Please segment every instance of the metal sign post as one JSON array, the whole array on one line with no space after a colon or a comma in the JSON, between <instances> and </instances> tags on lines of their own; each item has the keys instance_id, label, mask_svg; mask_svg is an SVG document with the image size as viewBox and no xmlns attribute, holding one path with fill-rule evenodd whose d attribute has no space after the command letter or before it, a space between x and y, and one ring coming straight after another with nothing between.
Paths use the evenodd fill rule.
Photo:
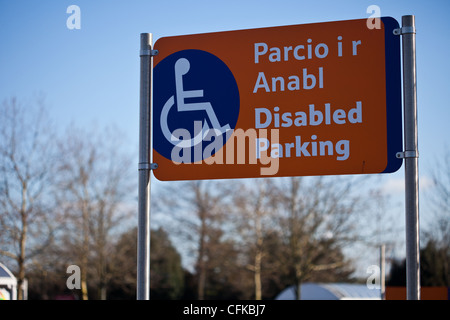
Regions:
<instances>
[{"instance_id":1,"label":"metal sign post","mask_svg":"<svg viewBox=\"0 0 450 320\"><path fill-rule=\"evenodd\" d=\"M419 231L419 187L418 164L418 144L417 121L417 102L416 79L416 58L415 29L415 15L402 16L402 28L395 33L402 36L403 66L403 84L404 106L404 151L401 156L405 159L405 204L406 226L406 253L407 283L407 300L420 300L420 274Z\"/></svg>"},{"instance_id":2,"label":"metal sign post","mask_svg":"<svg viewBox=\"0 0 450 320\"><path fill-rule=\"evenodd\" d=\"M137 300L149 300L150 278L150 175L151 165L150 161L151 121L151 96L152 64L152 34L143 32L140 36L140 122L139 145L139 162L138 166L139 174L138 207L138 228L137 251Z\"/></svg>"}]
</instances>

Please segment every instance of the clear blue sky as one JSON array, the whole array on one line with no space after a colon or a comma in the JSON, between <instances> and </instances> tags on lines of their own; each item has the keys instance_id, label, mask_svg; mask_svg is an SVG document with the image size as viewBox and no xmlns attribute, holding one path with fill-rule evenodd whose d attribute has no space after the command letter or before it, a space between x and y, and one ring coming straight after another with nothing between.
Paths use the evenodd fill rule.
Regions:
<instances>
[{"instance_id":1,"label":"clear blue sky","mask_svg":"<svg viewBox=\"0 0 450 320\"><path fill-rule=\"evenodd\" d=\"M450 65L450 24L448 20L450 0L410 1L371 1L356 0L352 1L236 0L221 1L217 0L188 1L172 0L157 1L151 0L110 1L102 0L42 0L38 1L10 0L0 0L0 101L13 96L30 101L35 94L44 93L53 117L60 126L64 127L71 122L88 127L94 122L101 125L114 123L127 134L131 145L138 146L139 81L139 34L146 32L153 33L154 41L164 36L297 24L365 18L369 17L367 7L374 4L380 7L382 16L391 16L400 21L402 15L416 14L420 167L421 179L426 180L434 160L444 154L445 147L450 148L450 107L448 102ZM74 4L81 8L81 30L70 30L66 27L67 7ZM403 166L397 173L379 179L396 192L396 186L401 186L403 179Z\"/></svg>"},{"instance_id":2,"label":"clear blue sky","mask_svg":"<svg viewBox=\"0 0 450 320\"><path fill-rule=\"evenodd\" d=\"M152 1L58 0L22 1L0 0L0 100L14 95L26 99L40 92L45 94L53 115L62 126L72 121L80 125L92 123L115 123L125 131L136 146L138 134L139 74L139 34L144 31L153 33L154 41L163 36L295 24L363 18L367 17L366 8L374 3L380 7L382 16L391 16L400 21L402 15L416 14L417 32L418 99L419 107L419 139L421 155L421 166L427 164L440 155L445 144L449 145L450 129L447 123L450 118L447 95L449 87L450 64L448 57L450 50L450 25L447 18L450 8L450 1L437 1L291 1L239 0L217 1ZM81 30L69 30L66 26L67 15L66 10L70 4L77 4L81 10Z\"/></svg>"}]
</instances>

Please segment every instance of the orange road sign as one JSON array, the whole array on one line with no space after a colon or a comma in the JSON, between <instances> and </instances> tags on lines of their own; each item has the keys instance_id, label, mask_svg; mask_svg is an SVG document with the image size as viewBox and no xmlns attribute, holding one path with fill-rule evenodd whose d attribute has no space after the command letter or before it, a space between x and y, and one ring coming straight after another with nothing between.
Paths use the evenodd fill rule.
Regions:
<instances>
[{"instance_id":1,"label":"orange road sign","mask_svg":"<svg viewBox=\"0 0 450 320\"><path fill-rule=\"evenodd\" d=\"M399 38L392 31L400 26L394 18L381 18L378 30L365 19L200 34L159 38L154 47L159 53L154 57L153 84L153 162L159 164L154 173L159 180L185 180L320 175L383 173L394 172L400 168L402 160L396 158L396 153L402 151L400 48Z\"/></svg>"}]
</instances>

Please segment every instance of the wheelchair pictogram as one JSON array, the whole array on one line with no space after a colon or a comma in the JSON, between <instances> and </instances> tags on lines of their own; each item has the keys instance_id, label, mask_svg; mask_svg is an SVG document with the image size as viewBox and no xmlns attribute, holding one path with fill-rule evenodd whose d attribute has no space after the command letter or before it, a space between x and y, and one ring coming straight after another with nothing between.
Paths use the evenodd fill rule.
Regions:
<instances>
[{"instance_id":1,"label":"wheelchair pictogram","mask_svg":"<svg viewBox=\"0 0 450 320\"><path fill-rule=\"evenodd\" d=\"M190 63L188 59L184 58L179 58L176 62L174 67L175 75L175 94L170 97L164 105L161 112L160 121L160 125L164 136L169 142L178 147L185 148L191 147L199 144L212 129L216 136L222 134L231 129L230 125L228 123L222 126L221 126L212 106L211 102L194 102L188 103L185 99L194 98L200 98L204 97L204 90L184 90L183 80L183 76L189 72L190 68ZM177 111L180 112L205 111L208 118L213 127L211 129L207 122L203 120L203 125L202 130L191 139L181 140L172 134L168 125L168 117L170 109L175 105L176 101Z\"/></svg>"},{"instance_id":2,"label":"wheelchair pictogram","mask_svg":"<svg viewBox=\"0 0 450 320\"><path fill-rule=\"evenodd\" d=\"M238 121L240 106L239 90L233 74L225 63L215 55L205 51L193 49L189 49L176 52L167 56L156 64L153 70L154 75L153 94L153 149L167 159L173 160L180 155L184 155L186 160L192 154L191 161L196 162L217 152L228 140Z\"/></svg>"}]
</instances>

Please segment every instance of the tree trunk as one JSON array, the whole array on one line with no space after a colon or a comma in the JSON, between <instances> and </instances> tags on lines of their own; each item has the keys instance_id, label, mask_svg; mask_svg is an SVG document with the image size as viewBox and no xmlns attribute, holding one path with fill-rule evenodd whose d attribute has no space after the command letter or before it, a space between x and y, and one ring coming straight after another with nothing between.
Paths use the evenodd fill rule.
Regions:
<instances>
[{"instance_id":1,"label":"tree trunk","mask_svg":"<svg viewBox=\"0 0 450 320\"><path fill-rule=\"evenodd\" d=\"M20 211L21 216L22 230L21 228L19 247L20 247L20 251L18 259L18 265L19 269L18 276L18 287L17 300L23 300L23 292L22 287L25 280L25 258L26 242L28 226L27 217L27 185L24 181L22 184L22 196L21 213Z\"/></svg>"},{"instance_id":2,"label":"tree trunk","mask_svg":"<svg viewBox=\"0 0 450 320\"><path fill-rule=\"evenodd\" d=\"M261 219L260 203L258 203L256 213L255 227L256 239L256 243L255 266L255 275L254 273L255 281L255 300L262 300L262 293L261 272L261 268L263 252L263 235ZM260 196L262 192L260 188Z\"/></svg>"},{"instance_id":3,"label":"tree trunk","mask_svg":"<svg viewBox=\"0 0 450 320\"><path fill-rule=\"evenodd\" d=\"M206 264L205 260L206 252L206 234L205 236L206 228L206 224L204 220L206 219L202 218L201 225L199 244L198 268L198 299L200 300L204 300L205 296L206 273Z\"/></svg>"},{"instance_id":4,"label":"tree trunk","mask_svg":"<svg viewBox=\"0 0 450 320\"><path fill-rule=\"evenodd\" d=\"M301 300L301 283L300 281L296 283L296 300Z\"/></svg>"},{"instance_id":5,"label":"tree trunk","mask_svg":"<svg viewBox=\"0 0 450 320\"><path fill-rule=\"evenodd\" d=\"M258 250L255 256L255 269L254 273L255 289L255 300L261 300L262 298L262 290L261 273L261 269L262 251Z\"/></svg>"},{"instance_id":6,"label":"tree trunk","mask_svg":"<svg viewBox=\"0 0 450 320\"><path fill-rule=\"evenodd\" d=\"M83 203L82 214L83 242L83 246L82 244L83 249L81 253L81 288L82 300L88 300L87 276L88 259L89 249L89 213L88 202L86 199L88 199L86 187L84 191L85 199Z\"/></svg>"}]
</instances>

